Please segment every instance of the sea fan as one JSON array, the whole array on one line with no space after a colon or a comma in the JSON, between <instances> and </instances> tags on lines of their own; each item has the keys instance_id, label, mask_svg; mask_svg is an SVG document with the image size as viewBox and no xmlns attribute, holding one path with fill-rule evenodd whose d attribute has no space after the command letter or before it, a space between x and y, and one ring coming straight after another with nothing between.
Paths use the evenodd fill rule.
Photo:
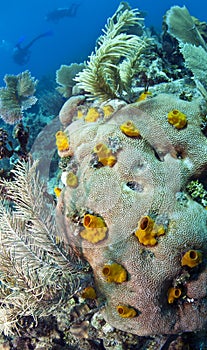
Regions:
<instances>
[{"instance_id":1,"label":"sea fan","mask_svg":"<svg viewBox=\"0 0 207 350\"><path fill-rule=\"evenodd\" d=\"M6 194L5 198L1 200L0 207L0 283L1 287L0 292L0 330L7 334L18 327L18 323L21 317L31 315L36 319L40 316L50 315L54 309L61 307L79 290L85 287L85 284L88 279L86 271L88 267L73 253L72 249L66 250L56 237L56 226L53 205L46 200L44 194L44 185L42 184L36 171L37 161L32 164L23 162L17 164L13 172L14 178L12 181L3 180L1 184Z\"/></svg>"},{"instance_id":2,"label":"sea fan","mask_svg":"<svg viewBox=\"0 0 207 350\"><path fill-rule=\"evenodd\" d=\"M37 99L34 95L36 89L37 81L32 77L30 72L27 70L17 75L10 75L6 74L4 78L5 84L6 82L6 87L0 88L0 116L6 123L10 124L14 124L20 120L21 120L23 115L23 111L29 108L36 103Z\"/></svg>"}]
</instances>

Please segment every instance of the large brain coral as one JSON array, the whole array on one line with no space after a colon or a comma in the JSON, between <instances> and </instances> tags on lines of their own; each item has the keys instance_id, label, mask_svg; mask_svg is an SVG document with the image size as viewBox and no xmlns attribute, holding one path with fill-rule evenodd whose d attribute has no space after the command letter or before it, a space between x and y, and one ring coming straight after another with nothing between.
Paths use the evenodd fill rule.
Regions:
<instances>
[{"instance_id":1,"label":"large brain coral","mask_svg":"<svg viewBox=\"0 0 207 350\"><path fill-rule=\"evenodd\" d=\"M139 335L169 334L201 329L207 324L207 269L206 264L207 242L207 211L202 205L192 199L186 192L186 185L193 179L199 179L205 183L205 174L207 170L207 140L200 127L202 119L198 99L191 102L183 101L169 94L162 94L142 102L131 104L114 111L107 119L102 113L96 122L89 122L76 118L66 129L73 155L64 171L67 179L67 172L73 170L78 179L78 186L74 188L68 186L66 181L57 205L57 217L60 233L66 242L81 252L83 258L89 262L93 270L98 303L104 304L104 317L109 323L119 329ZM175 110L186 116L186 125L179 129L168 121L168 114ZM184 254L191 262L187 265L182 263ZM127 134L127 128L137 131L133 134ZM111 164L107 161L112 155L114 160Z\"/></svg>"}]
</instances>

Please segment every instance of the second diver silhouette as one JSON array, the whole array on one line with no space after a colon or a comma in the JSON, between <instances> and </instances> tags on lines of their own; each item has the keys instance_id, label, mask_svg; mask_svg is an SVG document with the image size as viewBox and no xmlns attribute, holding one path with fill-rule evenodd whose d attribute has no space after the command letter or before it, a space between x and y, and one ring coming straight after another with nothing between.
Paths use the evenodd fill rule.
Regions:
<instances>
[{"instance_id":1,"label":"second diver silhouette","mask_svg":"<svg viewBox=\"0 0 207 350\"><path fill-rule=\"evenodd\" d=\"M24 65L27 64L30 58L31 54L30 48L35 42L41 38L52 35L52 31L48 31L46 32L41 34L36 37L32 40L25 46L23 48L22 43L24 40L22 37L15 46L14 48L13 55L13 59L15 62L16 63L20 65Z\"/></svg>"},{"instance_id":2,"label":"second diver silhouette","mask_svg":"<svg viewBox=\"0 0 207 350\"><path fill-rule=\"evenodd\" d=\"M70 7L66 8L58 8L48 13L45 18L48 21L58 22L60 20L65 17L75 17L77 13L78 7L81 5L78 3L72 3Z\"/></svg>"}]
</instances>

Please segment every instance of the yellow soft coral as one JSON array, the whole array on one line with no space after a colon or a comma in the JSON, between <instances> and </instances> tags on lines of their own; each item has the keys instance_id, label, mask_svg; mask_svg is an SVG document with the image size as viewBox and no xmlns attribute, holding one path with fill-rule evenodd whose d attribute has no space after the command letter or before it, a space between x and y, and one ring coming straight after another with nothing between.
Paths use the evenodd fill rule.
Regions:
<instances>
[{"instance_id":1,"label":"yellow soft coral","mask_svg":"<svg viewBox=\"0 0 207 350\"><path fill-rule=\"evenodd\" d=\"M153 246L157 244L157 240L156 238L165 233L165 230L163 226L161 225L156 225L154 221L151 217L147 216L143 216L140 220L138 224L138 228L135 234L141 244L146 245Z\"/></svg>"},{"instance_id":2,"label":"yellow soft coral","mask_svg":"<svg viewBox=\"0 0 207 350\"><path fill-rule=\"evenodd\" d=\"M118 313L120 317L125 318L131 318L136 316L137 314L136 310L134 308L125 306L126 305L118 305L117 308Z\"/></svg>"},{"instance_id":3,"label":"yellow soft coral","mask_svg":"<svg viewBox=\"0 0 207 350\"><path fill-rule=\"evenodd\" d=\"M175 128L180 129L184 128L186 126L187 122L187 118L185 114L176 109L174 109L168 113L168 122L174 126Z\"/></svg>"},{"instance_id":4,"label":"yellow soft coral","mask_svg":"<svg viewBox=\"0 0 207 350\"><path fill-rule=\"evenodd\" d=\"M168 303L171 304L176 300L174 299L178 299L181 296L182 292L180 288L171 287L170 289L169 287L168 294Z\"/></svg>"},{"instance_id":5,"label":"yellow soft coral","mask_svg":"<svg viewBox=\"0 0 207 350\"><path fill-rule=\"evenodd\" d=\"M200 251L196 250L188 250L183 256L181 260L181 265L183 266L187 266L192 268L196 266L202 262L202 253Z\"/></svg>"},{"instance_id":6,"label":"yellow soft coral","mask_svg":"<svg viewBox=\"0 0 207 350\"><path fill-rule=\"evenodd\" d=\"M94 151L97 155L98 156L98 160L102 165L112 167L116 162L116 156L112 154L112 152L105 144L99 143L94 147Z\"/></svg>"},{"instance_id":7,"label":"yellow soft coral","mask_svg":"<svg viewBox=\"0 0 207 350\"><path fill-rule=\"evenodd\" d=\"M133 122L129 120L130 121L127 121L120 126L121 131L126 135L131 137L135 137L140 136L140 132L139 131L136 127Z\"/></svg>"},{"instance_id":8,"label":"yellow soft coral","mask_svg":"<svg viewBox=\"0 0 207 350\"><path fill-rule=\"evenodd\" d=\"M83 220L83 225L85 228L84 230L80 232L80 236L86 240L91 243L96 243L102 240L106 237L107 229L107 227L104 221L101 217L89 214L85 214Z\"/></svg>"},{"instance_id":9,"label":"yellow soft coral","mask_svg":"<svg viewBox=\"0 0 207 350\"><path fill-rule=\"evenodd\" d=\"M120 265L116 263L111 263L113 264L104 265L103 270L102 268L102 273L105 278L107 282L112 282L121 283L127 280L127 271Z\"/></svg>"}]
</instances>

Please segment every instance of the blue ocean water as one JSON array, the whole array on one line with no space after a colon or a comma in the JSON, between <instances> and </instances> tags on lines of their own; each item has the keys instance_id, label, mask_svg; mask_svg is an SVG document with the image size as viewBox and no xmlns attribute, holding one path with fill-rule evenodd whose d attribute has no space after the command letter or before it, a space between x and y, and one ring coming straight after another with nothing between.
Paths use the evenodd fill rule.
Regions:
<instances>
[{"instance_id":1,"label":"blue ocean water","mask_svg":"<svg viewBox=\"0 0 207 350\"><path fill-rule=\"evenodd\" d=\"M96 40L101 33L101 30L109 17L114 13L120 2L119 0L77 0L73 1L61 0L33 0L29 1L23 0L19 1L12 0L8 1L2 1L0 7L0 86L4 85L3 78L5 74L17 74L28 68L34 77L39 79L42 76L48 74L54 74L61 64L69 64L73 62L83 62L88 56L94 48ZM204 4L202 0L167 0L163 1L147 0L144 2L132 0L128 2L133 8L137 8L146 13L146 26L154 26L157 30L161 30L162 17L169 8L174 5L186 6L191 14L199 18L200 20L207 21L207 17ZM21 40L22 42L22 47L26 46L29 42L37 36L47 31L51 31L52 35L41 38L35 42L30 48L31 56L28 63L22 66L15 63L12 56L15 45ZM48 22L45 18L48 12L52 11L58 8L70 7L74 3L79 4L75 17L66 17L57 22Z\"/></svg>"}]
</instances>

